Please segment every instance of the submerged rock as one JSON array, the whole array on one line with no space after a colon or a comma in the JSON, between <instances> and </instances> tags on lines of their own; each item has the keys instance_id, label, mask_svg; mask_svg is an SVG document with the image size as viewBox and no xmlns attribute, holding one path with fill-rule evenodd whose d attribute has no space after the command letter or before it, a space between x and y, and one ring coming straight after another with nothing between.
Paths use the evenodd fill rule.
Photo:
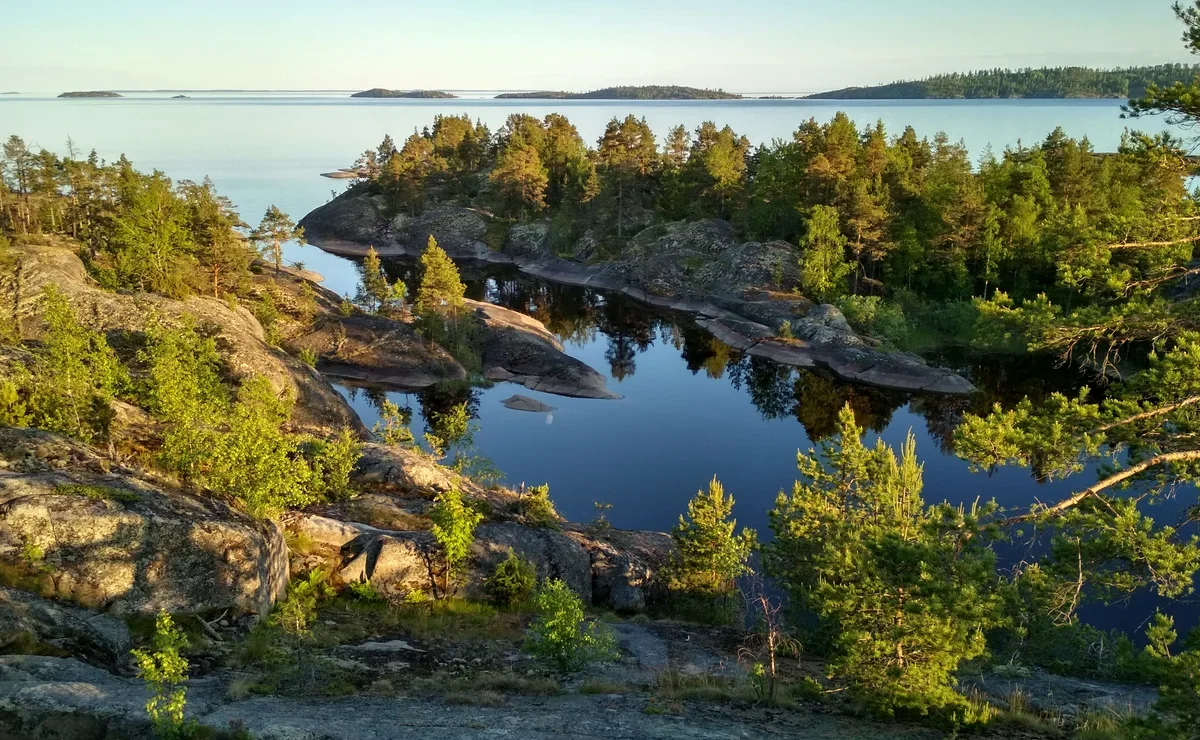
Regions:
<instances>
[{"instance_id":1,"label":"submerged rock","mask_svg":"<svg viewBox=\"0 0 1200 740\"><path fill-rule=\"evenodd\" d=\"M504 406L510 409L538 413L548 413L556 410L554 407L532 398L517 394L501 401Z\"/></svg>"}]
</instances>

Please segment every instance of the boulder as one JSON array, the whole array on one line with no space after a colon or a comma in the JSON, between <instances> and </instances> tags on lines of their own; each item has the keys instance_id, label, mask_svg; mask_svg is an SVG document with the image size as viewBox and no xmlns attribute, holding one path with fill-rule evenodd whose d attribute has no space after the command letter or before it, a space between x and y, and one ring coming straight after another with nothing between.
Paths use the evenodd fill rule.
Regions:
<instances>
[{"instance_id":1,"label":"boulder","mask_svg":"<svg viewBox=\"0 0 1200 740\"><path fill-rule=\"evenodd\" d=\"M558 578L565 582L589 604L592 597L592 566L588 551L568 534L554 529L529 527L510 522L485 523L477 527L467 569L464 590L467 596L478 599L484 597L483 582L511 550L534 565L539 578ZM440 549L431 533L412 531L384 531L362 526L360 535L342 546L342 562L338 575L343 582L370 581L380 593L391 598L401 598L414 591L437 593L443 566Z\"/></svg>"},{"instance_id":2,"label":"boulder","mask_svg":"<svg viewBox=\"0 0 1200 740\"><path fill-rule=\"evenodd\" d=\"M99 457L83 446L41 431L3 429L0 438L7 470L0 472L0 558L12 572L42 588L48 595L114 614L220 610L265 614L286 588L288 580L287 550L279 526L271 522L260 522L212 498L196 496L150 483L120 469L105 474ZM64 458L73 460L66 470L37 470L30 457L56 468Z\"/></svg>"},{"instance_id":3,"label":"boulder","mask_svg":"<svg viewBox=\"0 0 1200 740\"><path fill-rule=\"evenodd\" d=\"M92 664L127 672L130 666L131 635L128 627L124 621L110 615L90 611L68 603L48 600L31 593L0 586L0 652L20 651L24 643L31 642L50 646Z\"/></svg>"},{"instance_id":4,"label":"boulder","mask_svg":"<svg viewBox=\"0 0 1200 740\"><path fill-rule=\"evenodd\" d=\"M596 532L577 525L570 525L568 535L588 552L592 576L592 603L624 614L641 612L664 592L658 575L669 560L673 545L669 535L661 532L610 529L602 532Z\"/></svg>"},{"instance_id":5,"label":"boulder","mask_svg":"<svg viewBox=\"0 0 1200 740\"><path fill-rule=\"evenodd\" d=\"M365 196L351 189L340 195L332 201L306 215L299 223L305 230L340 239L368 242L378 238L379 230L385 209L381 197Z\"/></svg>"},{"instance_id":6,"label":"boulder","mask_svg":"<svg viewBox=\"0 0 1200 740\"><path fill-rule=\"evenodd\" d=\"M339 394L314 370L292 356L267 344L262 327L245 307L230 308L226 301L195 295L181 302L153 294L121 294L102 291L91 282L79 257L66 246L23 245L18 249L21 281L0 280L0 300L15 307L23 339L37 339L44 330L41 295L44 288L53 285L65 293L80 321L98 330L112 333L143 331L155 318L170 323L189 317L204 330L213 333L230 371L239 379L255 375L265 376L277 391L291 394L297 400L291 423L297 427L323 433L333 428L350 427L362 434L366 432L356 414Z\"/></svg>"}]
</instances>

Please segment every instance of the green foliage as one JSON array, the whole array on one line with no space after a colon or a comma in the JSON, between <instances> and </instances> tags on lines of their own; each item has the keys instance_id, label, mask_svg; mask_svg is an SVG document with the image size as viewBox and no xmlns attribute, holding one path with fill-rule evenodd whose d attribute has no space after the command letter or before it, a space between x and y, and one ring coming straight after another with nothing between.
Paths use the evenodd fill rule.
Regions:
<instances>
[{"instance_id":1,"label":"green foliage","mask_svg":"<svg viewBox=\"0 0 1200 740\"><path fill-rule=\"evenodd\" d=\"M158 614L151 650L135 649L131 653L137 666L138 676L148 684L154 696L146 703L146 710L154 726L156 734L162 738L178 737L185 730L184 717L188 661L179 654L180 650L188 645L186 637L175 625L170 615L164 610Z\"/></svg>"},{"instance_id":2,"label":"green foliage","mask_svg":"<svg viewBox=\"0 0 1200 740\"><path fill-rule=\"evenodd\" d=\"M446 592L450 591L449 585L464 566L474 540L475 529L483 517L480 513L469 507L464 503L461 492L454 487L438 494L429 512L430 518L433 522L432 533L442 550L447 566L447 573L444 580Z\"/></svg>"},{"instance_id":3,"label":"green foliage","mask_svg":"<svg viewBox=\"0 0 1200 740\"><path fill-rule=\"evenodd\" d=\"M714 477L706 491L699 491L689 503L686 517L682 515L671 533L675 551L669 572L669 585L673 590L705 597L730 597L736 590L736 579L749 572L748 561L756 543L756 533L752 530L743 528L740 532L736 532L736 521L731 518L734 501L733 496L726 496L722 484Z\"/></svg>"},{"instance_id":4,"label":"green foliage","mask_svg":"<svg viewBox=\"0 0 1200 740\"><path fill-rule=\"evenodd\" d=\"M581 670L593 662L611 660L617 657L615 637L606 625L585 619L582 600L560 579L550 579L541 584L534 596L534 605L539 615L531 626L526 648L531 654L565 672Z\"/></svg>"},{"instance_id":5,"label":"green foliage","mask_svg":"<svg viewBox=\"0 0 1200 740\"><path fill-rule=\"evenodd\" d=\"M288 215L272 204L266 211L259 225L251 232L251 239L254 244L259 247L261 253L271 258L278 274L282 268L282 245L289 241L296 241L302 246L306 243L303 228L297 226Z\"/></svg>"},{"instance_id":6,"label":"green foliage","mask_svg":"<svg viewBox=\"0 0 1200 740\"><path fill-rule=\"evenodd\" d=\"M507 557L497 565L493 572L484 582L484 590L490 600L498 606L504 608L510 608L524 604L533 592L537 581L535 568L530 562L516 555L510 547Z\"/></svg>"},{"instance_id":7,"label":"green foliage","mask_svg":"<svg viewBox=\"0 0 1200 740\"><path fill-rule=\"evenodd\" d=\"M321 569L315 569L302 578L294 580L289 584L285 599L277 604L269 619L269 623L295 635L306 635L317 616L317 606L322 600L332 597L335 592L328 582L329 573Z\"/></svg>"},{"instance_id":8,"label":"green foliage","mask_svg":"<svg viewBox=\"0 0 1200 740\"><path fill-rule=\"evenodd\" d=\"M306 348L301 348L297 354L297 358L306 365L310 367L315 367L318 358L313 350Z\"/></svg>"},{"instance_id":9,"label":"green foliage","mask_svg":"<svg viewBox=\"0 0 1200 740\"><path fill-rule=\"evenodd\" d=\"M135 492L125 489L108 486L91 484L61 484L54 487L57 494L82 496L99 501L114 501L122 503L134 503L140 501L140 496Z\"/></svg>"},{"instance_id":10,"label":"green foliage","mask_svg":"<svg viewBox=\"0 0 1200 740\"><path fill-rule=\"evenodd\" d=\"M283 428L291 413L291 398L278 396L265 377L247 378L233 395L223 384L219 356L211 338L202 338L189 323L173 329L153 324L147 332L147 345L139 354L139 361L146 366L146 377L139 395L148 410L167 424L157 463L212 491L235 498L255 517L273 516L287 508L305 505L321 498L345 498L350 492L349 477L359 456L358 443L347 429L332 440L321 440L288 433Z\"/></svg>"},{"instance_id":11,"label":"green foliage","mask_svg":"<svg viewBox=\"0 0 1200 740\"><path fill-rule=\"evenodd\" d=\"M878 296L858 296L851 295L838 298L834 301L852 327L858 331L884 340L892 346L906 347L910 332L909 322L901 306L885 301Z\"/></svg>"},{"instance_id":12,"label":"green foliage","mask_svg":"<svg viewBox=\"0 0 1200 740\"><path fill-rule=\"evenodd\" d=\"M558 514L549 495L549 484L524 488L520 491L517 506L518 511L524 522L530 526L548 528L558 528L561 524L561 518Z\"/></svg>"},{"instance_id":13,"label":"green foliage","mask_svg":"<svg viewBox=\"0 0 1200 740\"><path fill-rule=\"evenodd\" d=\"M775 540L764 548L768 571L790 594L795 606L815 612L832 639L829 672L847 681L883 713L951 711L962 702L953 691L953 676L960 663L985 653L984 631L1000 623L1000 600L994 554L988 545L988 532L980 522L994 507L964 511L945 504L926 508L921 497L922 475L911 434L900 458L881 440L873 449L865 446L849 405L839 416L839 435L822 445L821 455L797 455L803 480L796 483L791 494L781 494L769 516Z\"/></svg>"},{"instance_id":14,"label":"green foliage","mask_svg":"<svg viewBox=\"0 0 1200 740\"><path fill-rule=\"evenodd\" d=\"M356 581L348 584L348 588L355 599L369 603L382 603L386 601L385 597L379 593L373 584L368 581Z\"/></svg>"},{"instance_id":15,"label":"green foliage","mask_svg":"<svg viewBox=\"0 0 1200 740\"><path fill-rule=\"evenodd\" d=\"M837 209L831 206L816 206L808 223L808 230L802 245L803 249L800 265L800 289L816 302L826 302L843 294L846 289L846 279L854 267L843 258L847 242L839 228L839 215Z\"/></svg>"},{"instance_id":16,"label":"green foliage","mask_svg":"<svg viewBox=\"0 0 1200 740\"><path fill-rule=\"evenodd\" d=\"M393 446L410 447L415 445L414 437L409 426L412 416L412 410L408 408L402 409L389 400L384 399L379 412L380 418L374 427L373 431L385 444Z\"/></svg>"},{"instance_id":17,"label":"green foliage","mask_svg":"<svg viewBox=\"0 0 1200 740\"><path fill-rule=\"evenodd\" d=\"M31 374L18 376L16 384L10 377L5 414L15 420L22 419L29 425L65 434L89 442L105 439L112 417L111 400L127 381L126 373L103 335L80 324L66 297L52 285L43 292L43 314L47 327L40 346L35 351ZM23 388L14 394L12 385Z\"/></svg>"},{"instance_id":18,"label":"green foliage","mask_svg":"<svg viewBox=\"0 0 1200 740\"><path fill-rule=\"evenodd\" d=\"M420 316L436 315L445 318L455 318L465 310L464 295L465 289L454 263L431 235L421 258L422 276L415 304L415 311Z\"/></svg>"},{"instance_id":19,"label":"green foliage","mask_svg":"<svg viewBox=\"0 0 1200 740\"><path fill-rule=\"evenodd\" d=\"M368 313L378 313L385 314L402 305L407 295L407 287L402 280L396 280L393 284L389 282L376 251L370 247L361 267L361 276L354 303Z\"/></svg>"}]
</instances>

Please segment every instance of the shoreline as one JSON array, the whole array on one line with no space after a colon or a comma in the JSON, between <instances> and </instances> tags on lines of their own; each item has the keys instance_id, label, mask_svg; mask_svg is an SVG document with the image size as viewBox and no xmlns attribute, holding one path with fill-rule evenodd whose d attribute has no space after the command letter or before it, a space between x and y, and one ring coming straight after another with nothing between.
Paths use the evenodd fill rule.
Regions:
<instances>
[{"instance_id":1,"label":"shoreline","mask_svg":"<svg viewBox=\"0 0 1200 740\"><path fill-rule=\"evenodd\" d=\"M743 352L797 368L826 370L843 380L885 389L939 395L964 395L976 392L975 386L958 374L908 359L913 369L921 368L924 372L902 372L895 368L879 367L883 358L907 357L898 353L864 352L864 356L846 358L833 348L825 348L799 340L784 341L773 337L774 332L768 327L715 304L711 301L657 296L627 284L607 271L604 266L593 266L554 257L538 260L516 258L493 250L481 242L477 242L470 255L451 257L456 261L472 261L515 268L526 274L551 282L619 293L656 308L693 314L696 324L724 343ZM372 247L380 258L419 258L423 250L411 249L396 243L376 247L335 237L327 237L309 228L308 243L331 254L347 257L364 257Z\"/></svg>"}]
</instances>

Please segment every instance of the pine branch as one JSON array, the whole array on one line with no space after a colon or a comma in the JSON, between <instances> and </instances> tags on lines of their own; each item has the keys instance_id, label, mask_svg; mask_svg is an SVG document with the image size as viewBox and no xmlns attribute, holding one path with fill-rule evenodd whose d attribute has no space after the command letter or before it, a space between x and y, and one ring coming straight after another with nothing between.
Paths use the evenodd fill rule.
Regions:
<instances>
[{"instance_id":1,"label":"pine branch","mask_svg":"<svg viewBox=\"0 0 1200 740\"><path fill-rule=\"evenodd\" d=\"M999 523L1003 526L1017 524L1059 514L1078 505L1089 497L1098 496L1102 492L1148 470L1161 465L1181 462L1200 461L1200 449L1165 453L1158 455L1112 475L1060 502L1052 506L1034 510L1022 515L1005 519Z\"/></svg>"}]
</instances>

